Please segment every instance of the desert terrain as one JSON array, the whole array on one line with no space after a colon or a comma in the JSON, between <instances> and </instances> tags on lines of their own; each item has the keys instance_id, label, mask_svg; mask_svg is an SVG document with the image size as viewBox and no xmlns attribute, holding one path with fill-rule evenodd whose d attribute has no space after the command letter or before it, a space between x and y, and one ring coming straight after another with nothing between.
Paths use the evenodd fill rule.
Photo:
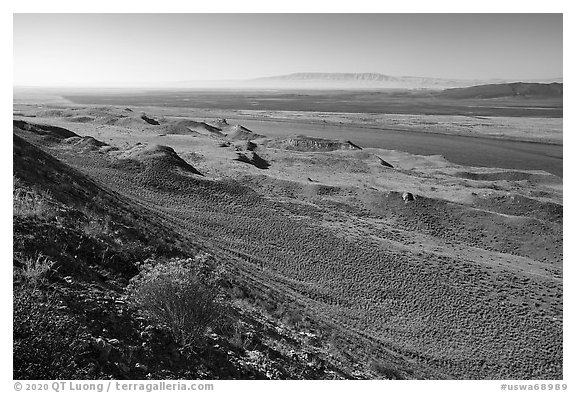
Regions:
<instances>
[{"instance_id":1,"label":"desert terrain","mask_svg":"<svg viewBox=\"0 0 576 393\"><path fill-rule=\"evenodd\" d=\"M343 108L328 105L330 93L317 93L315 106L288 96L293 105L284 105L287 98L263 94L255 97L221 93L210 102L205 95L66 95L49 99L30 96L14 97L14 246L16 271L40 256L52 262L33 290L24 275L15 279L15 345L28 349L15 357L15 378L31 377L27 364L36 364L42 378L100 378L445 379L563 379L563 244L562 107L543 99L521 106L519 101L486 102L472 99L455 104L446 98L418 98L412 109L374 110L376 103L360 108L368 93L340 95L335 99ZM129 290L151 260L168 262L178 259L203 267L224 309L224 321L210 327L191 352L165 326L136 309ZM76 345L73 368L62 367L59 375L51 374L61 346L55 335ZM52 323L41 320L44 312L54 316ZM30 291L43 300L31 304Z\"/></svg>"}]
</instances>

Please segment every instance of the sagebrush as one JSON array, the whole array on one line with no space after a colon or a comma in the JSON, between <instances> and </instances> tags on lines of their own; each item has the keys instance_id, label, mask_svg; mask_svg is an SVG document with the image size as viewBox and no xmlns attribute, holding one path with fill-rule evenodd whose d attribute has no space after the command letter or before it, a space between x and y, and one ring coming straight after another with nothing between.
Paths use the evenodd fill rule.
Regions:
<instances>
[{"instance_id":1,"label":"sagebrush","mask_svg":"<svg viewBox=\"0 0 576 393\"><path fill-rule=\"evenodd\" d=\"M216 291L201 282L192 266L190 266L191 260L174 259L162 263L145 265L142 270L132 281L128 288L128 297L146 314L153 319L168 326L171 330L176 341L185 346L193 346L199 342L208 328L221 316L220 306L216 301Z\"/></svg>"}]
</instances>

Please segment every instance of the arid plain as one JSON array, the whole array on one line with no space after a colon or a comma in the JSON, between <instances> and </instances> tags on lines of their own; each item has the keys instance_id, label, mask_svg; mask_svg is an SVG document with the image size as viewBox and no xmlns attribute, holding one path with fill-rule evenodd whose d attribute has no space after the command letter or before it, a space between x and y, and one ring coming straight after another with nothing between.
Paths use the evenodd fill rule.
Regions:
<instances>
[{"instance_id":1,"label":"arid plain","mask_svg":"<svg viewBox=\"0 0 576 393\"><path fill-rule=\"evenodd\" d=\"M517 115L447 113L381 113L179 107L136 102L91 104L63 99L47 100L24 96L14 102L15 195L31 195L27 202L58 206L51 214L17 213L15 196L15 250L22 257L43 254L57 261L59 255L68 257L61 278L51 278L65 307L72 290L87 291L93 285L121 300L143 259L164 257L160 248L125 258L126 270L117 270L110 255L120 251L130 229L173 240L167 255L209 255L213 269L225 276L224 298L235 325L234 334L211 330L206 347L213 363L151 360L145 373L139 367L152 354L127 355L129 346L140 346L138 333L112 342L119 359L103 359L97 342L114 340L114 328L94 327L81 307L55 308L87 328L85 364L83 377L170 377L298 378L491 379L561 379L563 362L562 297L563 232L562 117L528 113L530 108ZM79 261L70 248L83 249L85 243L66 244L66 222L58 211L78 210L98 224L73 230L94 243L86 261ZM120 300L107 311L137 331L149 324L144 320L128 321ZM34 239L32 235L49 227L62 236L50 246ZM68 176L32 174L37 169L56 174L65 165ZM110 286L87 274L90 269L109 279ZM419 152L435 143L440 146L435 154ZM126 215L133 211L132 224L113 217ZM401 135L420 140L431 139L420 146ZM407 148L390 148L394 140Z\"/></svg>"}]
</instances>

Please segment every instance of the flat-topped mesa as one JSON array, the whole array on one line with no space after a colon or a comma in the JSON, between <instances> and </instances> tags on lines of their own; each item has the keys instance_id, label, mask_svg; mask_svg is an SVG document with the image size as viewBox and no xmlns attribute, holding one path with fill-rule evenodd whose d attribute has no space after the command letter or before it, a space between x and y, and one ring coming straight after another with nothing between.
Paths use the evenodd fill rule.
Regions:
<instances>
[{"instance_id":1,"label":"flat-topped mesa","mask_svg":"<svg viewBox=\"0 0 576 393\"><path fill-rule=\"evenodd\" d=\"M269 146L287 150L306 151L316 151L323 152L341 150L361 150L361 147L349 141L330 140L299 135L282 140L270 142Z\"/></svg>"}]
</instances>

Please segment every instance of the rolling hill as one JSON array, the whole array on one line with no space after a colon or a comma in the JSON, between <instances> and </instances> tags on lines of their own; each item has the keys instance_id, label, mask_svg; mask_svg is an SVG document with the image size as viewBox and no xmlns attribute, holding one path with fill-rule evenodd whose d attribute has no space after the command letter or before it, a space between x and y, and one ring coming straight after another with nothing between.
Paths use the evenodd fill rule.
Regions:
<instances>
[{"instance_id":1,"label":"rolling hill","mask_svg":"<svg viewBox=\"0 0 576 393\"><path fill-rule=\"evenodd\" d=\"M447 89L438 94L438 97L456 99L484 99L514 97L537 98L563 98L563 83L552 83L548 84L538 83L529 83L517 82L515 83L491 84L460 88Z\"/></svg>"},{"instance_id":2,"label":"rolling hill","mask_svg":"<svg viewBox=\"0 0 576 393\"><path fill-rule=\"evenodd\" d=\"M150 132L172 120L161 113L149 113L162 124L143 126L135 121L104 126L89 109L61 117L39 108L14 122L14 359L16 379L123 379L253 379L562 379L563 243L562 179L546 172L458 166L439 156L419 156L395 150L358 146L351 142L305 137L266 139L254 144L242 139L232 142L227 132L228 122L221 118L214 123L227 135L165 134ZM206 299L210 313L205 330L194 330L194 321L204 318L162 318L164 298L189 313L189 299ZM194 285L185 289L201 295L177 297L186 281ZM106 111L106 120L114 120L124 106ZM92 123L74 121L79 114L94 117ZM192 321L184 333L173 321ZM406 191L414 198L403 200Z\"/></svg>"}]
</instances>

